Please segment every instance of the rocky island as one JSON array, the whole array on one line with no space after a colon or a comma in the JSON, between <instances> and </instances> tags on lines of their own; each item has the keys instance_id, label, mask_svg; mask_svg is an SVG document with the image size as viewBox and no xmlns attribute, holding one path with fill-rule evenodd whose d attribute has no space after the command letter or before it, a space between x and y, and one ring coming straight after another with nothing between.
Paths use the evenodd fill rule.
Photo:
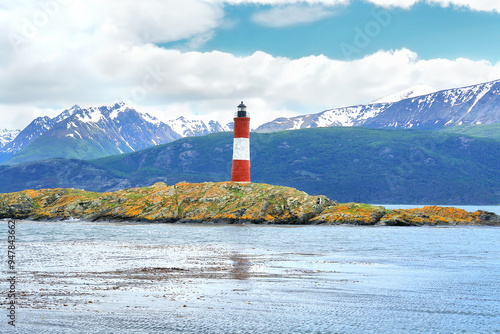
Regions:
<instances>
[{"instance_id":1,"label":"rocky island","mask_svg":"<svg viewBox=\"0 0 500 334\"><path fill-rule=\"evenodd\" d=\"M338 225L342 224L363 225L407 226L438 225L479 225L500 226L500 216L490 212L478 211L471 213L464 210L449 207L427 206L419 209L397 210L387 210L383 207L357 203L338 203L323 196L312 196L292 188L255 183L214 182L198 183L180 183L170 186L160 182L149 187L135 188L103 193L85 191L78 189L56 189L28 190L0 195L0 218L40 220L55 220L78 219L89 221L126 221L172 223L269 224L325 224Z\"/></svg>"}]
</instances>

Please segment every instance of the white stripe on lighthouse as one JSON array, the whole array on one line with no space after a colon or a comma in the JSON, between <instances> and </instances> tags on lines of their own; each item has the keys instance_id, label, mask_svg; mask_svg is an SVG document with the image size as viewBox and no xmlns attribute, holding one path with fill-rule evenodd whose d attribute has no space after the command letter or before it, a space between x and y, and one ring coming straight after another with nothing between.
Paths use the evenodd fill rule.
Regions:
<instances>
[{"instance_id":1,"label":"white stripe on lighthouse","mask_svg":"<svg viewBox=\"0 0 500 334\"><path fill-rule=\"evenodd\" d=\"M233 160L250 160L250 143L249 138L234 138L233 147Z\"/></svg>"}]
</instances>

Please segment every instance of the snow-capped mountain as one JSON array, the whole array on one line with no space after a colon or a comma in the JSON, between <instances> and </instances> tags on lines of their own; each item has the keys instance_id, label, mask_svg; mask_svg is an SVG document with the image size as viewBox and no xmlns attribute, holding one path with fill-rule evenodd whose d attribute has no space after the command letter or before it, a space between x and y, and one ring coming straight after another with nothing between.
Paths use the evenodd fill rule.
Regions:
<instances>
[{"instance_id":1,"label":"snow-capped mountain","mask_svg":"<svg viewBox=\"0 0 500 334\"><path fill-rule=\"evenodd\" d=\"M385 103L379 104L364 105L340 108L333 109L324 111L318 114L303 115L294 117L287 118L283 117L264 124L258 127L255 131L258 132L271 132L309 128L339 126L357 126L365 120L375 116L386 108L392 104L389 103Z\"/></svg>"},{"instance_id":2,"label":"snow-capped mountain","mask_svg":"<svg viewBox=\"0 0 500 334\"><path fill-rule=\"evenodd\" d=\"M439 128L451 126L458 126L464 124L469 124L473 125L482 124L500 123L500 80L464 87L440 91L430 94L403 100L395 103L375 117L366 120L363 125L371 127L412 128L418 127L423 128Z\"/></svg>"},{"instance_id":3,"label":"snow-capped mountain","mask_svg":"<svg viewBox=\"0 0 500 334\"><path fill-rule=\"evenodd\" d=\"M1 155L6 156L10 156L21 150L47 131L51 129L57 123L71 116L81 109L76 105L71 108L66 110L57 116L53 118L47 116L39 117L34 120L14 138L15 139L8 143L0 149L0 162L7 160L2 158Z\"/></svg>"},{"instance_id":4,"label":"snow-capped mountain","mask_svg":"<svg viewBox=\"0 0 500 334\"><path fill-rule=\"evenodd\" d=\"M72 116L78 112L82 111L81 110L81 108L77 105L75 105L69 109L65 110L62 112L57 116L53 118L52 119L53 122L58 123L66 119L67 118Z\"/></svg>"},{"instance_id":5,"label":"snow-capped mountain","mask_svg":"<svg viewBox=\"0 0 500 334\"><path fill-rule=\"evenodd\" d=\"M1 148L7 144L15 139L20 132L20 130L16 130L0 129L0 148Z\"/></svg>"},{"instance_id":6,"label":"snow-capped mountain","mask_svg":"<svg viewBox=\"0 0 500 334\"><path fill-rule=\"evenodd\" d=\"M381 98L373 102L374 104L379 103L391 103L414 97L431 94L438 91L434 88L424 84L420 84L391 95Z\"/></svg>"},{"instance_id":7,"label":"snow-capped mountain","mask_svg":"<svg viewBox=\"0 0 500 334\"><path fill-rule=\"evenodd\" d=\"M189 120L182 116L174 120L167 121L166 124L170 126L173 130L181 136L186 137L199 136L213 133L222 132L232 131L229 124L222 126L219 122L211 120L208 123L201 120Z\"/></svg>"},{"instance_id":8,"label":"snow-capped mountain","mask_svg":"<svg viewBox=\"0 0 500 334\"><path fill-rule=\"evenodd\" d=\"M22 145L20 150L15 145L10 148L15 150L8 161L9 164L57 157L89 159L111 155L131 152L172 141L181 137L167 125L147 114L142 114L122 102L107 106L95 107L83 109L78 106L72 108L51 119L47 117L35 120L20 134L24 133L29 145Z\"/></svg>"},{"instance_id":9,"label":"snow-capped mountain","mask_svg":"<svg viewBox=\"0 0 500 334\"><path fill-rule=\"evenodd\" d=\"M408 98L398 101L398 97L404 97L406 93L410 95L419 94L422 90L411 89L381 100L384 101L397 100L393 102L380 102L363 105L331 109L317 114L304 115L288 118L280 118L257 127L256 132L271 132L306 128L340 126L356 126L402 128L436 128L466 124L481 124L500 123L500 80L476 85L440 91Z\"/></svg>"},{"instance_id":10,"label":"snow-capped mountain","mask_svg":"<svg viewBox=\"0 0 500 334\"><path fill-rule=\"evenodd\" d=\"M168 126L155 118L145 113L141 113L122 102L113 105L83 109L61 122L50 131L47 135L84 140L90 140L101 143L101 145L109 144L112 152L117 154L131 152L172 141L181 137Z\"/></svg>"},{"instance_id":11,"label":"snow-capped mountain","mask_svg":"<svg viewBox=\"0 0 500 334\"><path fill-rule=\"evenodd\" d=\"M168 121L164 123L153 116L138 111L122 102L118 102L112 106L96 107L81 110L74 115L63 122L67 129L74 129L64 135L75 138L82 137L80 129L92 125L97 127L109 136L121 153L140 150L145 148L170 142L177 139L185 137L199 136L219 132L230 131L227 126L222 126L216 121L205 122L200 120L189 120L183 117Z\"/></svg>"},{"instance_id":12,"label":"snow-capped mountain","mask_svg":"<svg viewBox=\"0 0 500 334\"><path fill-rule=\"evenodd\" d=\"M89 159L111 155L131 152L166 143L183 137L203 135L216 132L230 131L229 125L222 126L216 121L205 122L197 120L188 120L183 117L165 123L146 113L139 112L121 101L112 105L82 109L76 105L53 118L45 117L37 118L25 128L15 140L4 147L0 152L0 163L9 159L8 163L17 163L55 157Z\"/></svg>"}]
</instances>

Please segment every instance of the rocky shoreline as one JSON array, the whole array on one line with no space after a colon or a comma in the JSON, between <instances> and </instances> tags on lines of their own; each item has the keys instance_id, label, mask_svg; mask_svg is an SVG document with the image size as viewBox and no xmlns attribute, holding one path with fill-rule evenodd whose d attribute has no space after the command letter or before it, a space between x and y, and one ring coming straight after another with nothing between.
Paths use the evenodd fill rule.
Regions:
<instances>
[{"instance_id":1,"label":"rocky shoreline","mask_svg":"<svg viewBox=\"0 0 500 334\"><path fill-rule=\"evenodd\" d=\"M500 216L490 212L478 211L471 213L461 209L433 206L404 210L387 210L383 207L357 203L337 203L324 196L312 196L292 188L254 183L211 182L201 183L180 183L169 186L161 182L149 187L128 189L105 193L89 192L77 189L56 189L28 190L0 195L0 219L60 220L77 219L88 221L125 221L171 223L253 224L272 224L305 225L321 224L340 225L425 226L447 225L500 226Z\"/></svg>"}]
</instances>

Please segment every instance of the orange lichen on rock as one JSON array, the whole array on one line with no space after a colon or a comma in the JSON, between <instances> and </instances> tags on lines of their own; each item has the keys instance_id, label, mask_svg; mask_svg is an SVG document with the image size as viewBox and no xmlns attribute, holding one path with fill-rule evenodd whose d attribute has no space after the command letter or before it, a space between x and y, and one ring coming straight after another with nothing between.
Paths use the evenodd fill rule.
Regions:
<instances>
[{"instance_id":1,"label":"orange lichen on rock","mask_svg":"<svg viewBox=\"0 0 500 334\"><path fill-rule=\"evenodd\" d=\"M25 190L21 192L24 193L28 195L31 199L38 197L40 194L39 192L31 189L29 190Z\"/></svg>"},{"instance_id":2,"label":"orange lichen on rock","mask_svg":"<svg viewBox=\"0 0 500 334\"><path fill-rule=\"evenodd\" d=\"M491 213L481 211L470 213L460 209L431 206L416 209L387 211L382 207L356 203L337 204L324 196L312 196L292 188L253 183L220 182L195 183L191 184L183 182L170 186L160 182L148 187L127 189L114 192L98 193L75 189L56 189L26 190L22 192L7 194L0 194L0 218L59 219L77 218L88 220L132 220L166 222L208 222L231 223L245 222L283 224L345 224L368 225L396 225L477 224L500 225L499 217Z\"/></svg>"},{"instance_id":3,"label":"orange lichen on rock","mask_svg":"<svg viewBox=\"0 0 500 334\"><path fill-rule=\"evenodd\" d=\"M408 211L412 212L416 212L416 213L432 215L448 218L466 221L471 221L472 217L470 213L462 209L450 207L428 206L424 206L423 208L417 209L412 209Z\"/></svg>"},{"instance_id":4,"label":"orange lichen on rock","mask_svg":"<svg viewBox=\"0 0 500 334\"><path fill-rule=\"evenodd\" d=\"M464 210L451 207L425 206L423 208L419 208L403 210L394 210L390 213L384 216L381 221L381 224L386 225L470 225L474 220L472 214Z\"/></svg>"},{"instance_id":5,"label":"orange lichen on rock","mask_svg":"<svg viewBox=\"0 0 500 334\"><path fill-rule=\"evenodd\" d=\"M360 225L375 225L385 213L385 209L382 207L366 205L367 204L351 203L347 203L329 207L318 216L312 219L312 221L319 222L325 222L331 224L347 224L345 223Z\"/></svg>"}]
</instances>

